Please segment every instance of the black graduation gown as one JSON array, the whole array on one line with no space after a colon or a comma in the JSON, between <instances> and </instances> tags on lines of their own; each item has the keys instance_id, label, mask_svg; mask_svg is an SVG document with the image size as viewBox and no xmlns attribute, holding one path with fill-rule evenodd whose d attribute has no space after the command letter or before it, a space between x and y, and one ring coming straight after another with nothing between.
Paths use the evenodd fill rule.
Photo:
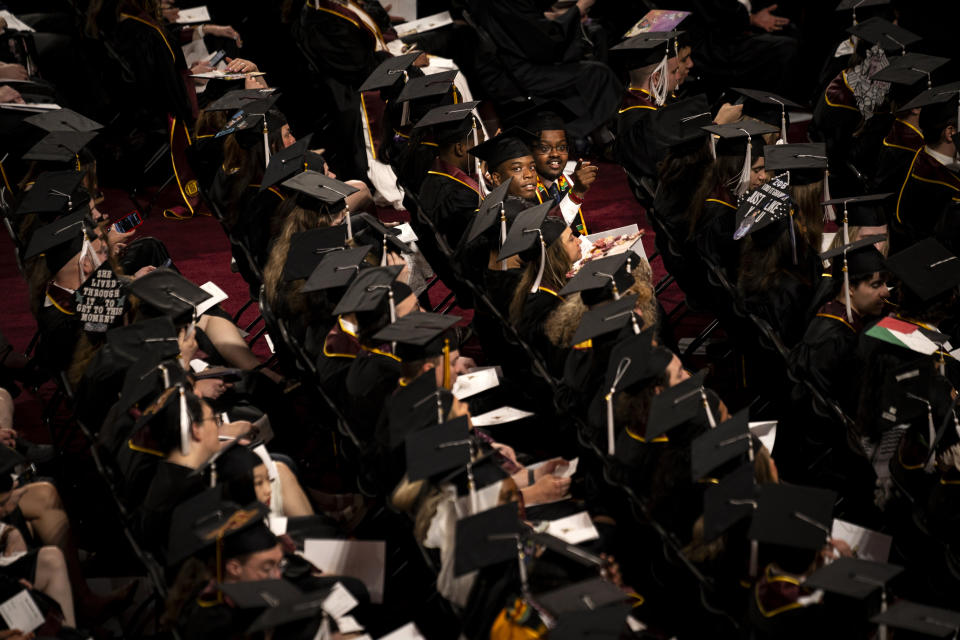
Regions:
<instances>
[{"instance_id":1,"label":"black graduation gown","mask_svg":"<svg viewBox=\"0 0 960 640\"><path fill-rule=\"evenodd\" d=\"M745 296L744 301L747 308L767 320L786 346L791 347L800 341L809 322L809 312L815 288L793 273L784 271L778 274L775 280L762 291Z\"/></svg>"},{"instance_id":2,"label":"black graduation gown","mask_svg":"<svg viewBox=\"0 0 960 640\"><path fill-rule=\"evenodd\" d=\"M261 270L265 267L269 257L269 250L273 237L276 210L285 197L275 187L260 191L258 185L252 185L247 188L239 208L235 235L248 249L257 265Z\"/></svg>"},{"instance_id":3,"label":"black graduation gown","mask_svg":"<svg viewBox=\"0 0 960 640\"><path fill-rule=\"evenodd\" d=\"M631 89L624 97L616 118L616 140L614 146L615 159L629 172L638 179L643 177L655 179L657 175L657 166L658 156L653 115L658 109L646 91L639 89Z\"/></svg>"},{"instance_id":4,"label":"black graduation gown","mask_svg":"<svg viewBox=\"0 0 960 640\"><path fill-rule=\"evenodd\" d=\"M907 176L907 172L917 152L923 147L924 141L922 133L914 126L901 119L896 118L883 141L878 158L876 171L872 183L871 193L898 192ZM896 198L890 198L883 206L888 215L888 219L893 217L896 204Z\"/></svg>"},{"instance_id":5,"label":"black graduation gown","mask_svg":"<svg viewBox=\"0 0 960 640\"><path fill-rule=\"evenodd\" d=\"M812 140L825 143L830 165L832 187L838 193L847 193L851 185L852 175L847 165L854 142L853 135L862 122L862 117L853 94L846 82L846 71L842 71L831 82L820 97L815 107L810 127L810 136ZM832 184L838 177L841 184L836 185Z\"/></svg>"},{"instance_id":6,"label":"black graduation gown","mask_svg":"<svg viewBox=\"0 0 960 640\"><path fill-rule=\"evenodd\" d=\"M166 545L173 512L178 505L202 492L206 486L201 475L193 469L164 461L157 465L154 477L140 507L139 518L141 537L147 549L156 554L164 554L167 549Z\"/></svg>"},{"instance_id":7,"label":"black graduation gown","mask_svg":"<svg viewBox=\"0 0 960 640\"><path fill-rule=\"evenodd\" d=\"M81 327L79 319L74 310L72 295L63 290L51 285L44 301L53 303L41 308L37 317L37 322L40 339L37 345L37 357L42 365L52 371L65 371L71 363L76 346L81 334Z\"/></svg>"},{"instance_id":8,"label":"black graduation gown","mask_svg":"<svg viewBox=\"0 0 960 640\"><path fill-rule=\"evenodd\" d=\"M694 232L693 241L696 251L706 259L721 267L730 281L736 281L740 258L740 243L733 238L736 227L736 205L731 202L732 198L726 194L718 194L705 200L698 227Z\"/></svg>"},{"instance_id":9,"label":"black graduation gown","mask_svg":"<svg viewBox=\"0 0 960 640\"><path fill-rule=\"evenodd\" d=\"M943 217L953 204L960 203L960 176L943 165L922 147L914 156L896 203L895 216L891 223L890 236L891 254L901 250L917 241L933 234L940 224Z\"/></svg>"},{"instance_id":10,"label":"black graduation gown","mask_svg":"<svg viewBox=\"0 0 960 640\"><path fill-rule=\"evenodd\" d=\"M398 358L379 348L376 352L364 350L350 363L346 378L346 389L348 396L348 419L354 427L357 437L368 442L372 439L380 414L386 400L396 390L400 377L400 362Z\"/></svg>"},{"instance_id":11,"label":"black graduation gown","mask_svg":"<svg viewBox=\"0 0 960 640\"><path fill-rule=\"evenodd\" d=\"M521 336L541 357L551 374L557 378L561 377L564 360L567 350L556 346L549 340L544 331L544 324L547 318L560 304L562 300L556 293L542 287L535 293L527 295L521 318L517 324L517 330Z\"/></svg>"},{"instance_id":12,"label":"black graduation gown","mask_svg":"<svg viewBox=\"0 0 960 640\"><path fill-rule=\"evenodd\" d=\"M807 379L816 385L819 390L840 402L843 407L849 411L855 407L859 379L857 373L862 369L857 354L858 336L863 327L860 318L854 310L854 323L849 322L845 315L845 305L836 301L831 301L821 307L808 326L801 340L791 352L791 363L807 374Z\"/></svg>"},{"instance_id":13,"label":"black graduation gown","mask_svg":"<svg viewBox=\"0 0 960 640\"><path fill-rule=\"evenodd\" d=\"M472 220L480 199L476 183L459 169L437 162L420 184L420 199L423 213L428 216L450 247L457 247L462 237Z\"/></svg>"}]
</instances>

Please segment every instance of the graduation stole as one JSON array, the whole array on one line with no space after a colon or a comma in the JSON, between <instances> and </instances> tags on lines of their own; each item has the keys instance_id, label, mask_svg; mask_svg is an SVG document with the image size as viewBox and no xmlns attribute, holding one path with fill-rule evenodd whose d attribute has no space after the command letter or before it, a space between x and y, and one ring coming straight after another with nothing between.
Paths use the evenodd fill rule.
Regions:
<instances>
[{"instance_id":1,"label":"graduation stole","mask_svg":"<svg viewBox=\"0 0 960 640\"><path fill-rule=\"evenodd\" d=\"M435 175L445 177L461 184L480 195L479 185L474 179L457 167L453 167L437 160L433 168L427 172L430 175Z\"/></svg>"},{"instance_id":2,"label":"graduation stole","mask_svg":"<svg viewBox=\"0 0 960 640\"><path fill-rule=\"evenodd\" d=\"M560 174L562 175L555 181L562 199L572 188L572 187L564 174ZM545 197L549 197L549 193L547 187L542 182L539 175L537 177L537 193L541 203L543 202Z\"/></svg>"},{"instance_id":3,"label":"graduation stole","mask_svg":"<svg viewBox=\"0 0 960 640\"><path fill-rule=\"evenodd\" d=\"M131 19L141 23L155 30L159 34L168 50L173 61L176 62L176 55L162 27L144 18L125 13L121 13L120 15L122 19Z\"/></svg>"}]
</instances>

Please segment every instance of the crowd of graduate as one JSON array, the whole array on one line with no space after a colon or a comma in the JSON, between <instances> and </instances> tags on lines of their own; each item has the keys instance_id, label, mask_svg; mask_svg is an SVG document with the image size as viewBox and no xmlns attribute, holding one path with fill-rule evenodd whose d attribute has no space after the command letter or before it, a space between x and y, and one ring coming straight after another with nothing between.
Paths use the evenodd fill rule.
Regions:
<instances>
[{"instance_id":1,"label":"crowd of graduate","mask_svg":"<svg viewBox=\"0 0 960 640\"><path fill-rule=\"evenodd\" d=\"M867 638L956 637L960 629L960 372L951 341L960 327L960 82L949 52L957 17L920 1L842 0L837 7L752 1L464 0L389 4L371 0L212 1L200 9L162 0L5 0L0 15L0 206L38 331L25 356L6 344L0 359L0 638L58 637L289 638ZM170 246L135 229L146 215L175 219L187 235L194 216L216 217L251 300L235 317L221 309L218 289L180 274ZM590 209L600 171L623 171L635 197L622 205L655 240L608 228ZM20 392L43 398L43 424L29 425L13 409ZM93 577L134 578L110 594L90 587ZM124 192L141 210L122 218L108 199ZM414 5L430 26L393 15ZM27 440L47 429L53 445Z\"/></svg>"}]
</instances>

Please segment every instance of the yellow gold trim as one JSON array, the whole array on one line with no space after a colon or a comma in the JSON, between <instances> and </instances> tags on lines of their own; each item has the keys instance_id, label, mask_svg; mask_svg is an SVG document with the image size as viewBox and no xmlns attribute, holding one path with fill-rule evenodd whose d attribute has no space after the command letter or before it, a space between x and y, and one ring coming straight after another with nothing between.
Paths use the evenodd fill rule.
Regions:
<instances>
[{"instance_id":1,"label":"yellow gold trim","mask_svg":"<svg viewBox=\"0 0 960 640\"><path fill-rule=\"evenodd\" d=\"M839 321L853 331L856 332L854 328L845 318L825 313L817 313L816 316L821 317L833 319Z\"/></svg>"},{"instance_id":2,"label":"yellow gold trim","mask_svg":"<svg viewBox=\"0 0 960 640\"><path fill-rule=\"evenodd\" d=\"M158 32L171 55L173 61L176 62L176 56L173 49L161 27L157 25L153 24L146 20L126 13L121 12L120 14L121 18L131 19L146 25Z\"/></svg>"},{"instance_id":3,"label":"yellow gold trim","mask_svg":"<svg viewBox=\"0 0 960 640\"><path fill-rule=\"evenodd\" d=\"M62 307L46 292L46 297L54 307L63 313L67 315L76 315L75 311L72 312L67 310Z\"/></svg>"},{"instance_id":4,"label":"yellow gold trim","mask_svg":"<svg viewBox=\"0 0 960 640\"><path fill-rule=\"evenodd\" d=\"M128 446L131 450L139 452L144 453L158 457L164 457L164 453L156 450L143 447L136 445L131 441L128 440Z\"/></svg>"},{"instance_id":5,"label":"yellow gold trim","mask_svg":"<svg viewBox=\"0 0 960 640\"><path fill-rule=\"evenodd\" d=\"M704 200L706 201L704 202L713 202L721 204L726 206L735 210L737 209L737 207L731 204L721 200L714 198L708 198Z\"/></svg>"},{"instance_id":6,"label":"yellow gold trim","mask_svg":"<svg viewBox=\"0 0 960 640\"><path fill-rule=\"evenodd\" d=\"M899 193L895 212L895 216L898 222L902 223L899 214L900 205L905 188L912 174L912 171L916 161L923 149L922 147L917 150L911 163L906 176Z\"/></svg>"},{"instance_id":7,"label":"yellow gold trim","mask_svg":"<svg viewBox=\"0 0 960 640\"><path fill-rule=\"evenodd\" d=\"M436 175L446 177L465 186L475 192L479 194L479 190L473 187L467 183L453 176L446 173L437 171L429 170L427 173L430 175Z\"/></svg>"}]
</instances>

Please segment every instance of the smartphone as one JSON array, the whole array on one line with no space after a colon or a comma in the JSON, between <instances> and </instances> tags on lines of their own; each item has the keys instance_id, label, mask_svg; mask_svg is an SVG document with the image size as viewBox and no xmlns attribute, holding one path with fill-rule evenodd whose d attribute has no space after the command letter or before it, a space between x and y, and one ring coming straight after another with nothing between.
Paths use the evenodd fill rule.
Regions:
<instances>
[{"instance_id":1,"label":"smartphone","mask_svg":"<svg viewBox=\"0 0 960 640\"><path fill-rule=\"evenodd\" d=\"M208 60L208 64L212 67L215 67L225 58L226 54L225 50L221 49L214 53L212 57Z\"/></svg>"},{"instance_id":2,"label":"smartphone","mask_svg":"<svg viewBox=\"0 0 960 640\"><path fill-rule=\"evenodd\" d=\"M133 229L142 224L143 220L138 211L133 211L125 217L113 225L115 230L120 233L125 233Z\"/></svg>"}]
</instances>

